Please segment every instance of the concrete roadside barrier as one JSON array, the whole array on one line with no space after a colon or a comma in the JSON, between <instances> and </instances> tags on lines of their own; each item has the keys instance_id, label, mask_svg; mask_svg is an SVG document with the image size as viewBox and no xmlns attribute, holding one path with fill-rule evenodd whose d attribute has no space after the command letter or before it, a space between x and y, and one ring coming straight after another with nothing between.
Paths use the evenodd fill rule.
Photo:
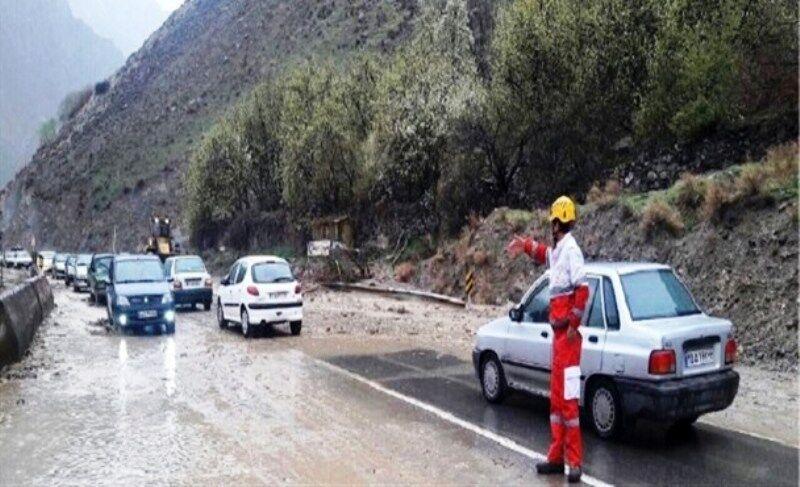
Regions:
<instances>
[{"instance_id":1,"label":"concrete roadside barrier","mask_svg":"<svg viewBox=\"0 0 800 487\"><path fill-rule=\"evenodd\" d=\"M35 289L44 318L54 309L54 297L48 279L42 275L38 277L29 280L33 285Z\"/></svg>"},{"instance_id":2,"label":"concrete roadside barrier","mask_svg":"<svg viewBox=\"0 0 800 487\"><path fill-rule=\"evenodd\" d=\"M0 295L0 368L9 364L20 360L28 349L39 326L47 315L51 312L54 306L52 291L46 277L32 278Z\"/></svg>"}]
</instances>

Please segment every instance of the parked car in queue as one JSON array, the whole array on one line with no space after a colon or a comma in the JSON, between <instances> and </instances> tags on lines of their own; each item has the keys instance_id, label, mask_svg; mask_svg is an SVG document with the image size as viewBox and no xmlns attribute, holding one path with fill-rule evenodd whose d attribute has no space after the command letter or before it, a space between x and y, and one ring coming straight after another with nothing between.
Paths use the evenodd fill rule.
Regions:
<instances>
[{"instance_id":1,"label":"parked car in queue","mask_svg":"<svg viewBox=\"0 0 800 487\"><path fill-rule=\"evenodd\" d=\"M172 287L175 300L177 306L188 305L194 308L198 304L202 305L206 311L210 310L213 299L213 283L210 275L207 271L203 261L199 256L177 256L166 259L164 266L166 276Z\"/></svg>"}]
</instances>

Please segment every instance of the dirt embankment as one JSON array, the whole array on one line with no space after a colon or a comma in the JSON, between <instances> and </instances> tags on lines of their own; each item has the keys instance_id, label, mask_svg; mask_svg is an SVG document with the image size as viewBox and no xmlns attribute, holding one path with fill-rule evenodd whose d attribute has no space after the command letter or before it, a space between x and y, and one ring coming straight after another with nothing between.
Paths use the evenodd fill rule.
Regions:
<instances>
[{"instance_id":1,"label":"dirt embankment","mask_svg":"<svg viewBox=\"0 0 800 487\"><path fill-rule=\"evenodd\" d=\"M647 236L642 230L638 219L619 204L604 209L589 207L583 209L580 223L575 233L588 261L650 261L666 263L674 267L685 280L705 311L710 314L730 319L734 322L743 362L775 370L796 370L798 363L798 241L797 202L789 201L776 206L761 208L735 208L727 212L721 222L702 222L689 229L678 238L661 231ZM498 304L517 299L542 271L527 259L508 260L503 248L515 233L531 234L541 239L547 239L543 217L506 209L498 209L485 219L473 221L459 240L442 246L435 256L419 264L415 279L418 286L453 295L463 295L463 281L468 268L476 269L476 302Z\"/></svg>"}]
</instances>

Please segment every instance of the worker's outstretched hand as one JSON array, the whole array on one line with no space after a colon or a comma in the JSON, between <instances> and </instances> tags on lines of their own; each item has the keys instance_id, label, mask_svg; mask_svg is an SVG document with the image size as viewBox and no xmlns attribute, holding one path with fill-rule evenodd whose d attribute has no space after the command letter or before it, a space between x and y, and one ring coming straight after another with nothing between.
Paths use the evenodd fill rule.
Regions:
<instances>
[{"instance_id":1,"label":"worker's outstretched hand","mask_svg":"<svg viewBox=\"0 0 800 487\"><path fill-rule=\"evenodd\" d=\"M529 245L531 246L527 248L532 248L535 246L535 242L528 237L518 236L520 235L515 235L511 242L507 245L506 250L508 254L511 258L515 258L521 254L524 253L527 246Z\"/></svg>"}]
</instances>

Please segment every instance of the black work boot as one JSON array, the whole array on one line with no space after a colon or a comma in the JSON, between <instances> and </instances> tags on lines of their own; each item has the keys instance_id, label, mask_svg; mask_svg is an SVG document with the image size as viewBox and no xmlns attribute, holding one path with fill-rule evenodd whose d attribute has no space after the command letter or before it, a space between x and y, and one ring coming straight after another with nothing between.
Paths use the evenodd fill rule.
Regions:
<instances>
[{"instance_id":1,"label":"black work boot","mask_svg":"<svg viewBox=\"0 0 800 487\"><path fill-rule=\"evenodd\" d=\"M580 482L582 474L581 467L570 467L567 479L569 483L575 483Z\"/></svg>"},{"instance_id":2,"label":"black work boot","mask_svg":"<svg viewBox=\"0 0 800 487\"><path fill-rule=\"evenodd\" d=\"M547 461L545 462L541 462L536 464L536 468L537 474L547 475L558 474L563 474L565 470L563 463L552 463Z\"/></svg>"}]
</instances>

